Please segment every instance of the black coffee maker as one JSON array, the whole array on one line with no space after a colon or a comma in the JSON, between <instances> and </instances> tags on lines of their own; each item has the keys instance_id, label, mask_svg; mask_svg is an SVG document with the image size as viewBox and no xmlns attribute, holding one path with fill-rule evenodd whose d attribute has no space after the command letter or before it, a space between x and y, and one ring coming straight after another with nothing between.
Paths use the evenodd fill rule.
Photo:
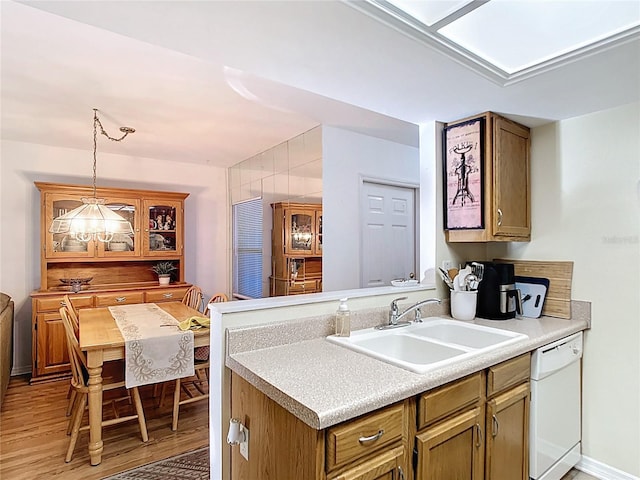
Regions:
<instances>
[{"instance_id":1,"label":"black coffee maker","mask_svg":"<svg viewBox=\"0 0 640 480\"><path fill-rule=\"evenodd\" d=\"M509 263L477 262L484 265L483 277L478 287L478 295L476 313L478 317L496 320L502 320L514 318L517 312L521 311L519 304L520 299L519 292L516 288L515 282L514 265Z\"/></svg>"}]
</instances>

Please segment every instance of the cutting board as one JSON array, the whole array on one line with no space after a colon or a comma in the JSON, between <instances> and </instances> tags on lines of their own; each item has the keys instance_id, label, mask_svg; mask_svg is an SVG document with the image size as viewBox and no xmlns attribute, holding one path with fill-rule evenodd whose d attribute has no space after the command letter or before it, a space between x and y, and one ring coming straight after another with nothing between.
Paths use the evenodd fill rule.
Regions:
<instances>
[{"instance_id":1,"label":"cutting board","mask_svg":"<svg viewBox=\"0 0 640 480\"><path fill-rule=\"evenodd\" d=\"M541 315L543 308L546 294L549 284L549 280L545 278L525 277L515 276L516 288L520 291L522 302L522 317L539 318Z\"/></svg>"},{"instance_id":2,"label":"cutting board","mask_svg":"<svg viewBox=\"0 0 640 480\"><path fill-rule=\"evenodd\" d=\"M535 261L504 259L495 259L494 262L510 263L514 264L515 276L547 278L550 282L543 307L542 314L543 315L567 319L571 318L571 288L572 282L573 262L567 261Z\"/></svg>"}]
</instances>

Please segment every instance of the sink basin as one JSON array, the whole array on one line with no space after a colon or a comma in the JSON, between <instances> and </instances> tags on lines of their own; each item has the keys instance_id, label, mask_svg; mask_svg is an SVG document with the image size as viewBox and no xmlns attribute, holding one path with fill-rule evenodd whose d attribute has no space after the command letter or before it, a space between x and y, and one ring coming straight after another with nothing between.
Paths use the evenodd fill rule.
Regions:
<instances>
[{"instance_id":1,"label":"sink basin","mask_svg":"<svg viewBox=\"0 0 640 480\"><path fill-rule=\"evenodd\" d=\"M461 349L437 343L431 342L427 339L406 335L399 334L389 336L368 338L356 343L360 348L374 352L382 356L390 357L405 362L413 364L430 364L443 361L458 355L466 353L466 351Z\"/></svg>"},{"instance_id":2,"label":"sink basin","mask_svg":"<svg viewBox=\"0 0 640 480\"><path fill-rule=\"evenodd\" d=\"M327 340L417 373L422 373L490 352L499 348L526 340L526 335L490 327L436 317L426 318L422 323L414 323L408 326L394 329L379 330L372 328L352 332L351 337L328 336Z\"/></svg>"},{"instance_id":3,"label":"sink basin","mask_svg":"<svg viewBox=\"0 0 640 480\"><path fill-rule=\"evenodd\" d=\"M438 340L443 342L456 344L476 349L480 349L497 345L503 345L503 342L512 343L509 341L519 336L512 332L471 324L467 324L451 321L444 319L438 319L428 323L416 324L412 331L412 335Z\"/></svg>"}]
</instances>

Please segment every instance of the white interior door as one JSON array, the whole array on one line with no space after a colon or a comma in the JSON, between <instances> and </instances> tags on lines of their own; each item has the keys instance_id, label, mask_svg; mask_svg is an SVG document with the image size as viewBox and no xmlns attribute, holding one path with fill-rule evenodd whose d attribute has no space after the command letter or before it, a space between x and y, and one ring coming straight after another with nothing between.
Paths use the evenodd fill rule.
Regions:
<instances>
[{"instance_id":1,"label":"white interior door","mask_svg":"<svg viewBox=\"0 0 640 480\"><path fill-rule=\"evenodd\" d=\"M392 279L409 279L411 274L416 274L415 233L415 188L364 181L363 185L360 204L361 217L361 287L389 286ZM414 277L419 280L418 275Z\"/></svg>"}]
</instances>

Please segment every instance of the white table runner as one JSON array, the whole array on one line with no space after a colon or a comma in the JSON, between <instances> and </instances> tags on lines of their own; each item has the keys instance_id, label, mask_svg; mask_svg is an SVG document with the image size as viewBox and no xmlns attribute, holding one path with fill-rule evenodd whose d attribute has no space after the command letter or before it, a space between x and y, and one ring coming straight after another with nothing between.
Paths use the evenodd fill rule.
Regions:
<instances>
[{"instance_id":1,"label":"white table runner","mask_svg":"<svg viewBox=\"0 0 640 480\"><path fill-rule=\"evenodd\" d=\"M125 341L125 383L127 388L172 380L194 375L194 336L192 331L181 331L178 327L179 322L172 316L155 304L150 303L108 307L110 312L114 318Z\"/></svg>"}]
</instances>

